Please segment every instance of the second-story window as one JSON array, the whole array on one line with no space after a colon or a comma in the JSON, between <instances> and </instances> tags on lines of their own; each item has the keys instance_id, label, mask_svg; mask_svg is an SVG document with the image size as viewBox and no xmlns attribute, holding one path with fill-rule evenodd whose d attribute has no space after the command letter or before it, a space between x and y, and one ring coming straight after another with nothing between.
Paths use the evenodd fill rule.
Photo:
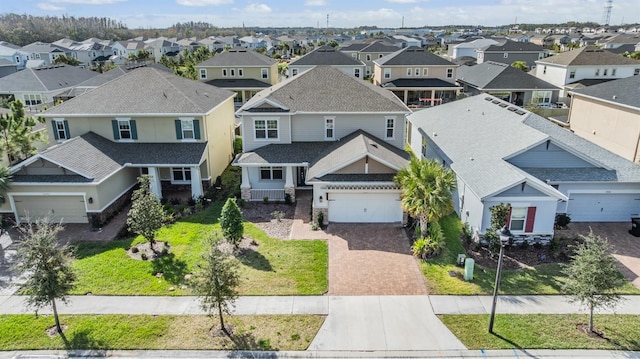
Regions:
<instances>
[{"instance_id":1,"label":"second-story window","mask_svg":"<svg viewBox=\"0 0 640 359\"><path fill-rule=\"evenodd\" d=\"M69 139L69 135L68 124L66 120L60 119L55 119L52 121L54 133L54 138L59 141L63 141Z\"/></svg>"},{"instance_id":2,"label":"second-story window","mask_svg":"<svg viewBox=\"0 0 640 359\"><path fill-rule=\"evenodd\" d=\"M200 72L200 79L206 79L207 77L207 70L205 69L200 69L199 74Z\"/></svg>"},{"instance_id":3,"label":"second-story window","mask_svg":"<svg viewBox=\"0 0 640 359\"><path fill-rule=\"evenodd\" d=\"M366 56L366 61L371 61L371 56L372 55L368 54Z\"/></svg>"},{"instance_id":4,"label":"second-story window","mask_svg":"<svg viewBox=\"0 0 640 359\"><path fill-rule=\"evenodd\" d=\"M603 76L607 76L608 72L608 69L604 69L603 72Z\"/></svg>"},{"instance_id":5,"label":"second-story window","mask_svg":"<svg viewBox=\"0 0 640 359\"><path fill-rule=\"evenodd\" d=\"M359 78L360 76L360 69L356 68L354 70L354 76Z\"/></svg>"},{"instance_id":6,"label":"second-story window","mask_svg":"<svg viewBox=\"0 0 640 359\"><path fill-rule=\"evenodd\" d=\"M278 127L278 120L274 119L254 119L255 138L264 140L277 139L279 138Z\"/></svg>"},{"instance_id":7,"label":"second-story window","mask_svg":"<svg viewBox=\"0 0 640 359\"><path fill-rule=\"evenodd\" d=\"M194 126L193 120L183 119L181 121L182 138L185 139L195 139Z\"/></svg>"},{"instance_id":8,"label":"second-story window","mask_svg":"<svg viewBox=\"0 0 640 359\"><path fill-rule=\"evenodd\" d=\"M616 68L613 68L611 72L611 76L616 76Z\"/></svg>"},{"instance_id":9,"label":"second-story window","mask_svg":"<svg viewBox=\"0 0 640 359\"><path fill-rule=\"evenodd\" d=\"M446 77L449 78L453 78L453 68L447 68Z\"/></svg>"},{"instance_id":10,"label":"second-story window","mask_svg":"<svg viewBox=\"0 0 640 359\"><path fill-rule=\"evenodd\" d=\"M327 140L331 140L335 139L335 133L334 128L335 122L335 118L331 117L327 117L326 119L325 117L325 139Z\"/></svg>"},{"instance_id":11,"label":"second-story window","mask_svg":"<svg viewBox=\"0 0 640 359\"><path fill-rule=\"evenodd\" d=\"M419 68L415 68L414 73L415 76L420 76L420 70Z\"/></svg>"},{"instance_id":12,"label":"second-story window","mask_svg":"<svg viewBox=\"0 0 640 359\"><path fill-rule=\"evenodd\" d=\"M228 70L225 68L223 68L222 71L222 75L223 77L227 77L228 75Z\"/></svg>"},{"instance_id":13,"label":"second-story window","mask_svg":"<svg viewBox=\"0 0 640 359\"><path fill-rule=\"evenodd\" d=\"M570 79L574 79L576 74L576 71L574 70L572 71L570 71L569 77Z\"/></svg>"},{"instance_id":14,"label":"second-story window","mask_svg":"<svg viewBox=\"0 0 640 359\"><path fill-rule=\"evenodd\" d=\"M243 70L244 69L240 68L238 70L237 68L238 75L239 77L243 77L244 73L243 74Z\"/></svg>"},{"instance_id":15,"label":"second-story window","mask_svg":"<svg viewBox=\"0 0 640 359\"><path fill-rule=\"evenodd\" d=\"M297 68L293 68L291 71L292 76L296 76L298 74L298 70Z\"/></svg>"},{"instance_id":16,"label":"second-story window","mask_svg":"<svg viewBox=\"0 0 640 359\"><path fill-rule=\"evenodd\" d=\"M595 76L599 76L600 74L600 69L599 68L595 70Z\"/></svg>"},{"instance_id":17,"label":"second-story window","mask_svg":"<svg viewBox=\"0 0 640 359\"><path fill-rule=\"evenodd\" d=\"M407 68L406 74L407 76L411 76L412 74L412 70L411 68Z\"/></svg>"},{"instance_id":18,"label":"second-story window","mask_svg":"<svg viewBox=\"0 0 640 359\"><path fill-rule=\"evenodd\" d=\"M267 68L262 68L261 71L261 78L264 79L268 79L269 77L269 72Z\"/></svg>"},{"instance_id":19,"label":"second-story window","mask_svg":"<svg viewBox=\"0 0 640 359\"><path fill-rule=\"evenodd\" d=\"M128 120L118 120L118 126L120 139L132 139L132 135L130 121Z\"/></svg>"},{"instance_id":20,"label":"second-story window","mask_svg":"<svg viewBox=\"0 0 640 359\"><path fill-rule=\"evenodd\" d=\"M383 75L385 79L389 79L391 74L391 69L387 68L385 68L384 71L384 75Z\"/></svg>"},{"instance_id":21,"label":"second-story window","mask_svg":"<svg viewBox=\"0 0 640 359\"><path fill-rule=\"evenodd\" d=\"M114 139L119 140L136 140L137 136L136 121L128 118L119 118L112 121Z\"/></svg>"},{"instance_id":22,"label":"second-story window","mask_svg":"<svg viewBox=\"0 0 640 359\"><path fill-rule=\"evenodd\" d=\"M423 76L428 76L428 68L423 68Z\"/></svg>"},{"instance_id":23,"label":"second-story window","mask_svg":"<svg viewBox=\"0 0 640 359\"><path fill-rule=\"evenodd\" d=\"M385 139L392 139L394 138L395 126L395 118L391 117L387 117L385 120L385 126L386 124L385 131Z\"/></svg>"},{"instance_id":24,"label":"second-story window","mask_svg":"<svg viewBox=\"0 0 640 359\"><path fill-rule=\"evenodd\" d=\"M235 69L230 69L230 77L235 77L236 73L235 74Z\"/></svg>"},{"instance_id":25,"label":"second-story window","mask_svg":"<svg viewBox=\"0 0 640 359\"><path fill-rule=\"evenodd\" d=\"M176 139L181 140L197 140L201 139L199 125L199 120L191 118L181 118L175 120Z\"/></svg>"}]
</instances>

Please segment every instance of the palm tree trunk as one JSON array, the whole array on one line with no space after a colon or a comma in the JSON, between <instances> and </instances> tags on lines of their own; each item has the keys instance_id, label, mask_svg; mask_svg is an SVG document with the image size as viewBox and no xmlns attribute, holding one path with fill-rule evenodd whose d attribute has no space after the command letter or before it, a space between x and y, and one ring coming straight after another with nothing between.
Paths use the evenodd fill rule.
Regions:
<instances>
[{"instance_id":1,"label":"palm tree trunk","mask_svg":"<svg viewBox=\"0 0 640 359\"><path fill-rule=\"evenodd\" d=\"M428 233L428 223L427 216L425 215L421 215L419 219L420 230L421 234L422 237L426 237Z\"/></svg>"},{"instance_id":2,"label":"palm tree trunk","mask_svg":"<svg viewBox=\"0 0 640 359\"><path fill-rule=\"evenodd\" d=\"M55 299L52 299L51 301L54 318L57 331L58 331L58 333L62 334L62 330L59 319Z\"/></svg>"}]
</instances>

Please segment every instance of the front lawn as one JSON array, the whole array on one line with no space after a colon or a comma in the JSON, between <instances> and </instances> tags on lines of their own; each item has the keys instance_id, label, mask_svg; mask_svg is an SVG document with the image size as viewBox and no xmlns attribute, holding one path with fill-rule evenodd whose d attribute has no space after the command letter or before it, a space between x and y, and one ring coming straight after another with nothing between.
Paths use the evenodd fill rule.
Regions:
<instances>
[{"instance_id":1,"label":"front lawn","mask_svg":"<svg viewBox=\"0 0 640 359\"><path fill-rule=\"evenodd\" d=\"M213 336L211 329L219 324L218 318L204 315L188 316L110 315L60 315L61 324L65 326L63 338L58 335L51 337L45 331L54 324L53 316L15 315L0 315L0 349L5 350L71 349L104 349L204 350L305 350L313 339L324 321L324 316L312 315L271 315L233 316L225 317L225 322L233 328L233 334L231 338L224 336Z\"/></svg>"},{"instance_id":2,"label":"front lawn","mask_svg":"<svg viewBox=\"0 0 640 359\"><path fill-rule=\"evenodd\" d=\"M163 228L158 233L157 240L171 243L171 253L153 261L132 260L126 252L131 246L145 241L142 237L98 243L94 242L81 242L76 245L76 260L73 266L79 276L72 293L82 295L88 293L96 295L191 295L192 293L185 280L185 275L191 273L198 261L203 250L202 238L208 233L220 229L218 222L222 204L214 203L205 210ZM239 289L240 295L319 295L325 293L328 287L327 271L328 251L326 242L307 240L282 240L271 238L250 223L245 223L245 236L253 238L258 244L258 250L240 255L242 283ZM157 272L163 274L156 277Z\"/></svg>"},{"instance_id":3,"label":"front lawn","mask_svg":"<svg viewBox=\"0 0 640 359\"><path fill-rule=\"evenodd\" d=\"M496 270L476 265L473 280L468 282L463 279L463 268L456 266L455 262L459 253L465 253L460 237L462 230L462 224L454 212L440 221L442 227L446 237L446 246L441 255L435 258L420 262L421 270L426 279L430 294L465 295L483 295L492 294L495 281ZM500 286L500 293L518 295L545 294L561 294L561 287L564 280L561 270L561 265L552 263L538 265L529 269L507 270L503 268ZM636 289L631 283L627 283L617 291L622 294L640 294L640 290ZM453 277L451 273L457 274Z\"/></svg>"},{"instance_id":4,"label":"front lawn","mask_svg":"<svg viewBox=\"0 0 640 359\"><path fill-rule=\"evenodd\" d=\"M579 329L588 322L588 315L515 315L499 314L495 316L494 329L495 335L488 332L489 315L443 315L439 316L442 321L462 342L469 349L506 349L515 348L538 349L595 349L628 350L635 351L640 350L640 322L637 315L596 315L594 320L595 328L604 331L604 337L589 335Z\"/></svg>"}]
</instances>

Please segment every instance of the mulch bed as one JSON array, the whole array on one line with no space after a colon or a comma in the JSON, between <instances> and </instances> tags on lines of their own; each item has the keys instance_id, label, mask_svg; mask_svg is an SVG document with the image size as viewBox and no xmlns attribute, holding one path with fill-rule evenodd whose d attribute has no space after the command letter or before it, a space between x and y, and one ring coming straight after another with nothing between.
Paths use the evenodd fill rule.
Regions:
<instances>
[{"instance_id":1,"label":"mulch bed","mask_svg":"<svg viewBox=\"0 0 640 359\"><path fill-rule=\"evenodd\" d=\"M295 204L275 203L249 202L240 208L243 214L243 219L252 223L269 235L271 237L281 239L289 239L290 233L295 211ZM282 219L278 219L274 218L273 212L282 212Z\"/></svg>"}]
</instances>

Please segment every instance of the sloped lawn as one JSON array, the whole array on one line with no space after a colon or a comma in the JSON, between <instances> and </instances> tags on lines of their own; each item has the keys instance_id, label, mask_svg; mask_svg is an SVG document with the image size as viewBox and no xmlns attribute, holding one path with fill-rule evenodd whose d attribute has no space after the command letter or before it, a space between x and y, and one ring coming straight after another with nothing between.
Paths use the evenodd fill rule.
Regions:
<instances>
[{"instance_id":1,"label":"sloped lawn","mask_svg":"<svg viewBox=\"0 0 640 359\"><path fill-rule=\"evenodd\" d=\"M204 248L202 240L207 233L221 229L217 220L220 214L221 203L214 203L203 211L161 229L157 237L157 241L167 241L171 246L171 253L153 261L132 260L126 252L129 247L145 241L142 237L100 243L92 242L80 242L75 247L76 259L74 266L78 274L78 280L73 291L77 296L89 293L96 295L191 295L192 293L185 278L195 267ZM242 284L239 289L240 295L319 295L325 293L328 287L327 272L328 252L326 242L307 240L282 240L271 238L252 224L245 222L245 237L252 237L258 244L258 249L238 256L241 266Z\"/></svg>"},{"instance_id":2,"label":"sloped lawn","mask_svg":"<svg viewBox=\"0 0 640 359\"><path fill-rule=\"evenodd\" d=\"M435 258L420 262L421 271L426 278L429 294L461 295L492 295L495 281L496 269L486 268L476 264L473 281L464 281L463 276L464 272L462 268L455 265L457 254L465 253L460 237L462 230L462 225L458 217L454 213L440 220L440 222L446 237L446 246L442 254ZM542 294L561 294L561 288L564 280L560 264L551 263L534 266L530 269L507 270L503 268L500 289L501 294L523 295ZM639 290L634 287L631 283L627 283L617 291L622 294L640 294ZM450 275L455 272L455 276Z\"/></svg>"}]
</instances>

